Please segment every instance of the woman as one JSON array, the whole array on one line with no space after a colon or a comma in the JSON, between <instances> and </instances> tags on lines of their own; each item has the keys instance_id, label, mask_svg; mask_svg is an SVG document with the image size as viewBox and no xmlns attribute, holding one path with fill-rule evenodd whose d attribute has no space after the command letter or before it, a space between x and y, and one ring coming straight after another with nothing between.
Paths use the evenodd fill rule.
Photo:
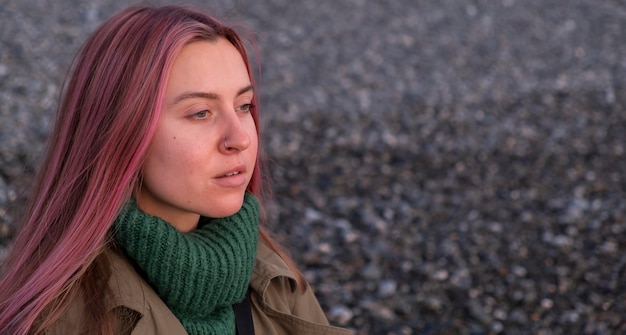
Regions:
<instances>
[{"instance_id":1,"label":"woman","mask_svg":"<svg viewBox=\"0 0 626 335\"><path fill-rule=\"evenodd\" d=\"M89 38L78 57L58 111L58 119L23 222L7 260L0 285L0 334L236 334L345 334L350 332L329 326L313 294L299 271L258 223L262 183L255 88L243 42L233 30L210 17L181 7L150 7L131 7L108 20Z\"/></svg>"}]
</instances>

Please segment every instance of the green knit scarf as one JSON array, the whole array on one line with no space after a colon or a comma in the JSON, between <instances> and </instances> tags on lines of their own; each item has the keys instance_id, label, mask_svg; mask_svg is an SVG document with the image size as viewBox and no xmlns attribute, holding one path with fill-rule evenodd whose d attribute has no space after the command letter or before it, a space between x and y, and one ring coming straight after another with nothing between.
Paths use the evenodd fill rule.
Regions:
<instances>
[{"instance_id":1,"label":"green knit scarf","mask_svg":"<svg viewBox=\"0 0 626 335\"><path fill-rule=\"evenodd\" d=\"M136 202L133 198L126 204L114 224L113 233L116 242L133 262L143 276L179 320L189 334L235 334L235 318L232 305L243 300L251 277L258 243L258 202L252 195L246 194L242 208L234 216L218 219L201 217L197 230L187 233L181 233L168 223L161 219L147 214L138 209Z\"/></svg>"}]
</instances>

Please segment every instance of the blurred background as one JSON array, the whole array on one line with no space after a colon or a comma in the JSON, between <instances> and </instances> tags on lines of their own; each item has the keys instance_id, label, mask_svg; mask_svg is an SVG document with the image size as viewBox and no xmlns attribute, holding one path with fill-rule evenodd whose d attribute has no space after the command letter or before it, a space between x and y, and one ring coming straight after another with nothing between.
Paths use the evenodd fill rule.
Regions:
<instances>
[{"instance_id":1,"label":"blurred background","mask_svg":"<svg viewBox=\"0 0 626 335\"><path fill-rule=\"evenodd\" d=\"M261 102L264 146L270 157L275 199L270 205L271 228L300 265L332 323L355 330L355 334L610 334L626 332L626 202L625 198L626 70L626 3L622 0L488 0L452 1L402 0L383 2L368 0L306 1L262 0L256 1L220 0L197 3L228 21L245 24L255 32L262 63ZM86 37L105 19L134 1L110 0L87 1L3 0L0 5L0 251L9 245L29 185L53 123L61 85L73 56Z\"/></svg>"}]
</instances>

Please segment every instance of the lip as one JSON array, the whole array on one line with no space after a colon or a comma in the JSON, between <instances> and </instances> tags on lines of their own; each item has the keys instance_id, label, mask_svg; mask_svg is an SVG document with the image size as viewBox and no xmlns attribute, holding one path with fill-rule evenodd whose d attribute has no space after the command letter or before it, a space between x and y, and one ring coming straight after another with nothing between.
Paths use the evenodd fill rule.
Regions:
<instances>
[{"instance_id":1,"label":"lip","mask_svg":"<svg viewBox=\"0 0 626 335\"><path fill-rule=\"evenodd\" d=\"M224 187L233 188L240 187L245 185L247 180L246 175L246 169L245 165L238 165L216 175L213 179L215 183L219 185Z\"/></svg>"}]
</instances>

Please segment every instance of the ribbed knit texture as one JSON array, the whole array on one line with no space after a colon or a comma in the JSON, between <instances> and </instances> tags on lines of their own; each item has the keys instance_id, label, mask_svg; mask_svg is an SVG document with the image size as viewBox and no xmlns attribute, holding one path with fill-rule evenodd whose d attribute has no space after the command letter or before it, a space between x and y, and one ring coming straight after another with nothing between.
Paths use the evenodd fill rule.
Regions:
<instances>
[{"instance_id":1,"label":"ribbed knit texture","mask_svg":"<svg viewBox=\"0 0 626 335\"><path fill-rule=\"evenodd\" d=\"M138 209L136 202L132 199L127 203L117 218L113 229L115 241L142 272L142 275L180 321L189 334L235 334L235 320L232 304L243 300L251 277L258 241L258 201L251 195L246 193L243 205L239 212L227 218L213 219L202 217L196 230L188 233L181 233L168 223L161 219L147 214Z\"/></svg>"}]
</instances>

